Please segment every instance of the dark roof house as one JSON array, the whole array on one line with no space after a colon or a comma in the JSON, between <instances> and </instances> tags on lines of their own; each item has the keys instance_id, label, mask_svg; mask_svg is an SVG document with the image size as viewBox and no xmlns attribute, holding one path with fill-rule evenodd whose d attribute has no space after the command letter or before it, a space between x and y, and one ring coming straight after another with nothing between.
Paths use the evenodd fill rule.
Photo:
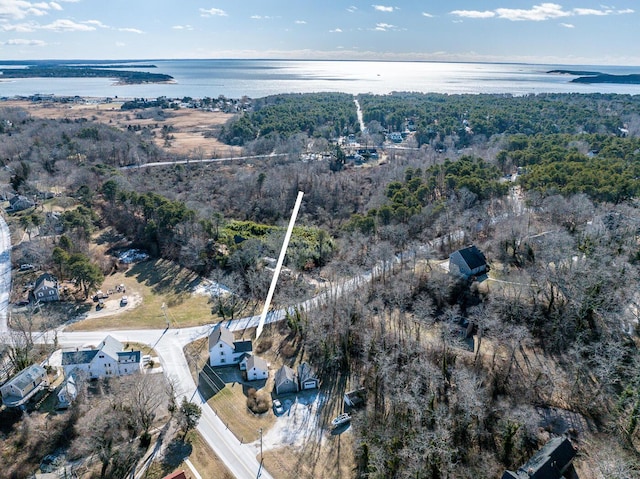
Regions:
<instances>
[{"instance_id":1,"label":"dark roof house","mask_svg":"<svg viewBox=\"0 0 640 479\"><path fill-rule=\"evenodd\" d=\"M34 202L28 198L24 196L20 195L16 195L9 200L9 209L14 212L24 210L34 206Z\"/></svg>"},{"instance_id":2,"label":"dark roof house","mask_svg":"<svg viewBox=\"0 0 640 479\"><path fill-rule=\"evenodd\" d=\"M456 251L449 256L449 271L452 273L456 273L466 278L473 276L478 276L486 273L489 269L484 254L474 245Z\"/></svg>"},{"instance_id":3,"label":"dark roof house","mask_svg":"<svg viewBox=\"0 0 640 479\"><path fill-rule=\"evenodd\" d=\"M574 471L572 462L577 452L567 437L556 437L547 442L530 460L515 472L511 471L505 471L501 479L559 479L563 477L574 477Z\"/></svg>"},{"instance_id":4,"label":"dark roof house","mask_svg":"<svg viewBox=\"0 0 640 479\"><path fill-rule=\"evenodd\" d=\"M59 301L59 292L57 279L52 275L48 273L44 273L37 279L32 294L36 301L44 302Z\"/></svg>"}]
</instances>

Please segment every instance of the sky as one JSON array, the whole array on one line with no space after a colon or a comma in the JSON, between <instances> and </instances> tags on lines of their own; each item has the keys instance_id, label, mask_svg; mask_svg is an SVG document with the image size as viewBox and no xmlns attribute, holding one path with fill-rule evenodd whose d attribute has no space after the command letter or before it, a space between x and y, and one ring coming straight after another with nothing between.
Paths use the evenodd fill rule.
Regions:
<instances>
[{"instance_id":1,"label":"sky","mask_svg":"<svg viewBox=\"0 0 640 479\"><path fill-rule=\"evenodd\" d=\"M17 0L0 0L0 60L63 59L141 59L224 58L469 61L640 66L640 7L637 0L617 0L612 4L589 0L565 0L560 3L513 0L402 0L377 2L324 0L77 0L34 1Z\"/></svg>"}]
</instances>

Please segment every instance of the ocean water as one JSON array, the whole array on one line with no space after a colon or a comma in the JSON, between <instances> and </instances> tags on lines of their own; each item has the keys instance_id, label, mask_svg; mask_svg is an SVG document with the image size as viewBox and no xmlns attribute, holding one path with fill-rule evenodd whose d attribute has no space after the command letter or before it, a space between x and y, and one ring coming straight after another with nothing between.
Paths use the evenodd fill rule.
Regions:
<instances>
[{"instance_id":1,"label":"ocean water","mask_svg":"<svg viewBox=\"0 0 640 479\"><path fill-rule=\"evenodd\" d=\"M131 69L169 74L176 82L169 84L118 85L109 79L21 79L2 81L0 75L0 97L24 96L34 94L77 95L85 97L154 98L161 96L176 98L188 96L196 98L225 96L229 98L251 97L256 98L282 93L333 92L387 94L394 91L429 92L453 94L468 93L498 93L518 95L541 93L607 93L640 94L640 85L581 84L569 82L574 76L546 73L555 69L597 71L617 74L640 73L640 67L580 66L478 63L344 61L239 60L146 60L131 63ZM136 64L155 64L155 69L135 68Z\"/></svg>"}]
</instances>

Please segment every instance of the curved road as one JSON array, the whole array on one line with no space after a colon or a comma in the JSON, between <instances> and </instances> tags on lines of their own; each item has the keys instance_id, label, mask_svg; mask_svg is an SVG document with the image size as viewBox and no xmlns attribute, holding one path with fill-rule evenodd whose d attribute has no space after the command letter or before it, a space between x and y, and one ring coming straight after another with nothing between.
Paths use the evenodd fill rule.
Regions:
<instances>
[{"instance_id":1,"label":"curved road","mask_svg":"<svg viewBox=\"0 0 640 479\"><path fill-rule=\"evenodd\" d=\"M11 250L10 233L4 217L0 213L0 334L8 333L8 314L9 296L11 289Z\"/></svg>"},{"instance_id":2,"label":"curved road","mask_svg":"<svg viewBox=\"0 0 640 479\"><path fill-rule=\"evenodd\" d=\"M257 447L247 444L242 445L201 397L191 376L183 351L183 347L196 339L206 336L211 331L211 326L193 328L158 330L101 331L93 332L66 332L59 329L57 336L59 344L68 347L77 347L88 344L97 344L108 334L123 342L134 341L147 344L155 348L166 375L175 385L178 403L184 397L202 406L202 415L197 428L209 445L237 479L272 479L271 475L262 468L256 457L259 451ZM9 332L7 320L11 279L11 246L9 229L4 219L0 214L0 334L5 334ZM254 317L230 324L231 329L239 329L258 320ZM39 340L45 342L48 335L42 334ZM267 319L272 321L274 317Z\"/></svg>"},{"instance_id":3,"label":"curved road","mask_svg":"<svg viewBox=\"0 0 640 479\"><path fill-rule=\"evenodd\" d=\"M192 327L193 328L80 332L66 332L62 326L56 333L58 342L63 347L78 347L89 344L98 344L106 335L110 335L124 343L132 341L147 344L155 349L167 378L174 383L178 403L184 397L200 405L202 409L202 415L197 428L211 448L220 458L235 477L239 479L272 479L271 475L258 462L259 447L251 444L240 444L237 438L228 430L223 422L206 403L199 393L190 372L183 351L184 346L195 340L207 336L211 331L212 325ZM4 220L0 215L0 333L8 333L7 316L11 278L10 241L9 230ZM354 290L364 283L370 281L372 276L381 272L384 265L377 265L372 271L337 284L332 284L323 292L313 298L300 303L296 307L306 310L316 307L324 301L344 294ZM258 315L226 322L226 326L233 331L254 327L258 325L260 317ZM279 310L268 313L266 323L278 321L285 317L285 310ZM36 340L44 343L49 335L44 333ZM400 261L396 256L392 262Z\"/></svg>"}]
</instances>

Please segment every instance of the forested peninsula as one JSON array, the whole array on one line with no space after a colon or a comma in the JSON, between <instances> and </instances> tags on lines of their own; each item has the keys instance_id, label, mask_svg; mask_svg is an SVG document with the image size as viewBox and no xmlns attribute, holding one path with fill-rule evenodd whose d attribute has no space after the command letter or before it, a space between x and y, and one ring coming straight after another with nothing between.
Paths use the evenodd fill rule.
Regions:
<instances>
[{"instance_id":1,"label":"forested peninsula","mask_svg":"<svg viewBox=\"0 0 640 479\"><path fill-rule=\"evenodd\" d=\"M0 71L0 79L35 78L114 78L119 82L125 84L157 83L168 82L174 80L172 76L165 74L123 70L127 66L121 65L109 65L109 69L99 66L59 65L51 64L53 65L30 65L25 68L6 68ZM148 64L145 68L150 68Z\"/></svg>"},{"instance_id":2,"label":"forested peninsula","mask_svg":"<svg viewBox=\"0 0 640 479\"><path fill-rule=\"evenodd\" d=\"M640 74L626 74L624 75L608 74L592 71L557 70L552 70L546 73L557 74L574 75L578 77L571 80L572 83L585 83L590 84L599 83L622 84L640 84Z\"/></svg>"}]
</instances>

